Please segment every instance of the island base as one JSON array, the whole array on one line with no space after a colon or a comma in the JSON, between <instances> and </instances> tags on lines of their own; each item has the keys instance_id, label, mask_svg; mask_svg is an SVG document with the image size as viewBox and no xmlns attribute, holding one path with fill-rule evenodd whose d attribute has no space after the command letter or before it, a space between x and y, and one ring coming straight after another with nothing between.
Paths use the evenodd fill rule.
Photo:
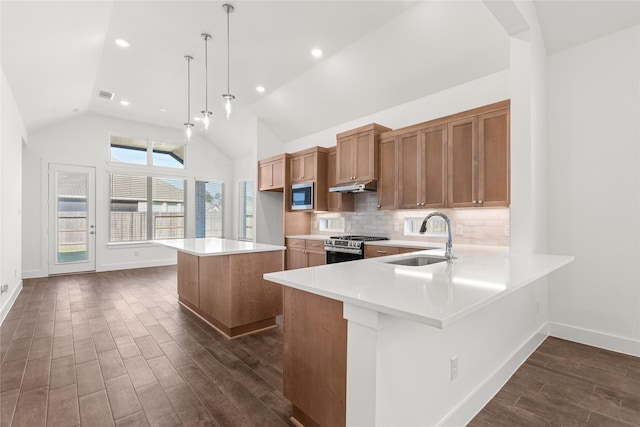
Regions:
<instances>
[{"instance_id":1,"label":"island base","mask_svg":"<svg viewBox=\"0 0 640 427\"><path fill-rule=\"evenodd\" d=\"M213 318L187 302L182 300L179 298L179 303L186 309L190 311L226 337L230 339L234 339L246 335L260 331L274 328L277 326L275 317L270 318L233 327L228 327L221 322Z\"/></svg>"}]
</instances>

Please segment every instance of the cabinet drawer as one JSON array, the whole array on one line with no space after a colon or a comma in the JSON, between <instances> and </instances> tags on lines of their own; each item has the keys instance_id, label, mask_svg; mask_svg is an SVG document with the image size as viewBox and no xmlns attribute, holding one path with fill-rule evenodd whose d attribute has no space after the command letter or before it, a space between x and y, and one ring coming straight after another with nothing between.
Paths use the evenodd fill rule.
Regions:
<instances>
[{"instance_id":1,"label":"cabinet drawer","mask_svg":"<svg viewBox=\"0 0 640 427\"><path fill-rule=\"evenodd\" d=\"M399 249L399 253L401 254L408 253L425 250L431 248L426 248L408 247L400 247Z\"/></svg>"},{"instance_id":2,"label":"cabinet drawer","mask_svg":"<svg viewBox=\"0 0 640 427\"><path fill-rule=\"evenodd\" d=\"M395 255L399 254L399 248L397 247L370 245L366 244L365 247L365 258L370 258L391 255Z\"/></svg>"},{"instance_id":3,"label":"cabinet drawer","mask_svg":"<svg viewBox=\"0 0 640 427\"><path fill-rule=\"evenodd\" d=\"M324 241L322 240L306 240L306 249L310 250L319 251L319 250L324 251Z\"/></svg>"},{"instance_id":4,"label":"cabinet drawer","mask_svg":"<svg viewBox=\"0 0 640 427\"><path fill-rule=\"evenodd\" d=\"M288 248L299 248L304 249L305 247L305 242L307 242L303 239L297 239L287 238L285 242L285 246Z\"/></svg>"}]
</instances>

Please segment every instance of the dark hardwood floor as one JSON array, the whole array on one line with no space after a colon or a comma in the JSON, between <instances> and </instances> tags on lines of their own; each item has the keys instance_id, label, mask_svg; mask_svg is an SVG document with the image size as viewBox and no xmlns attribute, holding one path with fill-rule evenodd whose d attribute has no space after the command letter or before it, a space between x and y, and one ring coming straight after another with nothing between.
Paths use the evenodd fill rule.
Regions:
<instances>
[{"instance_id":1,"label":"dark hardwood floor","mask_svg":"<svg viewBox=\"0 0 640 427\"><path fill-rule=\"evenodd\" d=\"M291 404L282 396L282 326L229 341L176 303L176 267L161 267L26 280L22 292L0 328L0 426L176 426L207 425L224 427L247 426L290 426ZM472 422L469 426L567 426L580 425L619 426L640 425L640 359L549 337Z\"/></svg>"},{"instance_id":2,"label":"dark hardwood floor","mask_svg":"<svg viewBox=\"0 0 640 427\"><path fill-rule=\"evenodd\" d=\"M176 303L176 267L153 268L25 280L22 292L0 328L0 426L133 426L137 425L166 426L196 425L227 426L290 426L291 404L282 396L282 327L229 341Z\"/></svg>"}]
</instances>

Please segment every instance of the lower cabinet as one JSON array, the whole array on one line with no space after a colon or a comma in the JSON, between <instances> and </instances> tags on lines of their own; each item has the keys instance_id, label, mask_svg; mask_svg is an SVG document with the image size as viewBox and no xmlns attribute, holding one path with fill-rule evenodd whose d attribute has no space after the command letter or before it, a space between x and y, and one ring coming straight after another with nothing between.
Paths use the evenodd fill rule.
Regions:
<instances>
[{"instance_id":1,"label":"lower cabinet","mask_svg":"<svg viewBox=\"0 0 640 427\"><path fill-rule=\"evenodd\" d=\"M343 302L291 288L284 287L284 350L283 379L284 395L293 405L293 418L306 427L324 426L339 427L346 426L346 380L347 358L347 322L343 317Z\"/></svg>"},{"instance_id":2,"label":"lower cabinet","mask_svg":"<svg viewBox=\"0 0 640 427\"><path fill-rule=\"evenodd\" d=\"M290 239L286 239L286 269L289 270L316 266L326 264L326 253L324 249L324 241L320 240Z\"/></svg>"},{"instance_id":3,"label":"lower cabinet","mask_svg":"<svg viewBox=\"0 0 640 427\"><path fill-rule=\"evenodd\" d=\"M419 251L427 249L428 248L406 247L400 247L377 245L373 245L365 244L365 258L371 258L384 256L401 254Z\"/></svg>"}]
</instances>

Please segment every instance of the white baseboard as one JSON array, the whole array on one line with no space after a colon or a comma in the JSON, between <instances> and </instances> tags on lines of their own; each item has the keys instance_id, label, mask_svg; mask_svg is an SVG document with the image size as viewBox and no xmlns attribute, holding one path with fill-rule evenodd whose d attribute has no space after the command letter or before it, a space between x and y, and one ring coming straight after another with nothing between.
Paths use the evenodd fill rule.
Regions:
<instances>
[{"instance_id":1,"label":"white baseboard","mask_svg":"<svg viewBox=\"0 0 640 427\"><path fill-rule=\"evenodd\" d=\"M176 265L177 262L175 258L174 259L162 260L146 261L142 261L126 263L104 264L98 267L96 270L101 272L105 271L124 270L129 269L144 268L166 266L172 265Z\"/></svg>"},{"instance_id":2,"label":"white baseboard","mask_svg":"<svg viewBox=\"0 0 640 427\"><path fill-rule=\"evenodd\" d=\"M39 269L40 270L23 270L22 273L22 279L27 279L38 278L47 277L47 272L43 270Z\"/></svg>"},{"instance_id":3,"label":"white baseboard","mask_svg":"<svg viewBox=\"0 0 640 427\"><path fill-rule=\"evenodd\" d=\"M438 424L438 426L463 426L468 424L496 394L504 385L516 371L548 336L548 328L546 322L522 344L520 348L513 352L499 368L495 371L481 384L474 390L447 415Z\"/></svg>"},{"instance_id":4,"label":"white baseboard","mask_svg":"<svg viewBox=\"0 0 640 427\"><path fill-rule=\"evenodd\" d=\"M583 344L634 356L640 357L640 340L634 340L629 338L616 336L595 331L553 322L549 322L549 335Z\"/></svg>"},{"instance_id":5,"label":"white baseboard","mask_svg":"<svg viewBox=\"0 0 640 427\"><path fill-rule=\"evenodd\" d=\"M14 289L3 306L0 309L0 325L3 323L5 318L15 302L18 296L23 288L23 283L21 279L16 287Z\"/></svg>"}]
</instances>

